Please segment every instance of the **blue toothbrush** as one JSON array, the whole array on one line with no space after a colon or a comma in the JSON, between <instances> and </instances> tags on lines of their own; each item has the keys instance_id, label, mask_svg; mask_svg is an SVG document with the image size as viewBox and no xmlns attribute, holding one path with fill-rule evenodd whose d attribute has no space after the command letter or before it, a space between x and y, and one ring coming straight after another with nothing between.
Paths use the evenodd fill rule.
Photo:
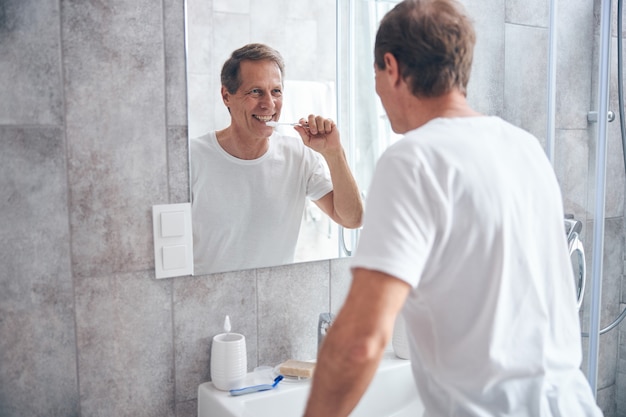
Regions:
<instances>
[{"instance_id":1,"label":"blue toothbrush","mask_svg":"<svg viewBox=\"0 0 626 417\"><path fill-rule=\"evenodd\" d=\"M229 391L232 396L237 396L255 392L270 390L275 388L279 382L283 379L283 375L278 375L274 380L273 384L264 384L246 387L238 389L233 389Z\"/></svg>"}]
</instances>

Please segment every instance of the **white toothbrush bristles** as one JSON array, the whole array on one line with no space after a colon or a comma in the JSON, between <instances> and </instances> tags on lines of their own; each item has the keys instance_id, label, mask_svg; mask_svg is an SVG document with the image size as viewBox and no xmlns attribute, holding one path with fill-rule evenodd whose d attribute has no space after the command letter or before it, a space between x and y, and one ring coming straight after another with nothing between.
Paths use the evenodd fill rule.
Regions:
<instances>
[{"instance_id":1,"label":"white toothbrush bristles","mask_svg":"<svg viewBox=\"0 0 626 417\"><path fill-rule=\"evenodd\" d=\"M299 123L281 122L272 121L268 121L267 123L266 121L266 125L271 127L286 126L301 126L301 124Z\"/></svg>"}]
</instances>

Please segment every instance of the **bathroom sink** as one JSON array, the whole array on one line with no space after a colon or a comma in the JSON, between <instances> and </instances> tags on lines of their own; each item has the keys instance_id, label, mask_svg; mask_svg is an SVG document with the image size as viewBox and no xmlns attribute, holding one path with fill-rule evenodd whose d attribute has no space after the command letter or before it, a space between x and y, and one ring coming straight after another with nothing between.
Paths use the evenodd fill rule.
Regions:
<instances>
[{"instance_id":1,"label":"bathroom sink","mask_svg":"<svg viewBox=\"0 0 626 417\"><path fill-rule=\"evenodd\" d=\"M232 396L227 392L216 389L211 382L202 383L198 389L198 417L301 417L303 413L310 389L310 381L292 381L285 379L274 390L258 392L240 396ZM423 412L423 407L414 383L409 361L397 358L392 352L386 352L368 389L350 416L355 417L409 417L421 416ZM253 386L259 381L251 380L254 376L252 373L247 376Z\"/></svg>"}]
</instances>

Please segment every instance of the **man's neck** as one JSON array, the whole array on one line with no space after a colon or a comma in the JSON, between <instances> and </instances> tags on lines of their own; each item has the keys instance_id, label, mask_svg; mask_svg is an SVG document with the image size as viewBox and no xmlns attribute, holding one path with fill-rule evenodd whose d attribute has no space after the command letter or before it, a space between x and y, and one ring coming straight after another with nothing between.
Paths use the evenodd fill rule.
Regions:
<instances>
[{"instance_id":1,"label":"man's neck","mask_svg":"<svg viewBox=\"0 0 626 417\"><path fill-rule=\"evenodd\" d=\"M467 102L466 98L459 90L454 90L441 96L433 97L418 98L413 96L407 102L405 114L407 125L407 131L417 128L436 118L451 118L474 117L482 116L481 114L472 109Z\"/></svg>"},{"instance_id":2,"label":"man's neck","mask_svg":"<svg viewBox=\"0 0 626 417\"><path fill-rule=\"evenodd\" d=\"M217 139L219 144L226 152L235 157L244 160L253 160L258 158L265 154L269 148L269 138L258 138L242 139L243 135L238 135L232 126L232 125L222 130L216 132Z\"/></svg>"}]
</instances>

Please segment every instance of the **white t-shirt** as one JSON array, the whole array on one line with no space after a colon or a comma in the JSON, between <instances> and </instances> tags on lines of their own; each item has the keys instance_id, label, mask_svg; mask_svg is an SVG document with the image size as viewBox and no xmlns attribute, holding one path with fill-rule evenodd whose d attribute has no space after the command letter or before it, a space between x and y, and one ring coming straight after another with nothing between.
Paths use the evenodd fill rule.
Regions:
<instances>
[{"instance_id":1,"label":"white t-shirt","mask_svg":"<svg viewBox=\"0 0 626 417\"><path fill-rule=\"evenodd\" d=\"M285 136L275 133L270 138L269 150L262 156L253 160L243 160L230 155L219 144L215 132L191 140L191 156L192 209L194 248L194 274L203 274L292 263L306 199L318 200L333 189L327 165L320 155L303 144L300 138Z\"/></svg>"},{"instance_id":2,"label":"white t-shirt","mask_svg":"<svg viewBox=\"0 0 626 417\"><path fill-rule=\"evenodd\" d=\"M582 360L579 317L577 310L573 273L565 236L561 193L552 168L536 138L496 117L436 119L411 132L389 148L379 160L368 196L363 228L352 266L381 271L405 281L413 287L401 312L406 322L414 376L428 416L565 416L600 416L588 383L579 368Z\"/></svg>"}]
</instances>

